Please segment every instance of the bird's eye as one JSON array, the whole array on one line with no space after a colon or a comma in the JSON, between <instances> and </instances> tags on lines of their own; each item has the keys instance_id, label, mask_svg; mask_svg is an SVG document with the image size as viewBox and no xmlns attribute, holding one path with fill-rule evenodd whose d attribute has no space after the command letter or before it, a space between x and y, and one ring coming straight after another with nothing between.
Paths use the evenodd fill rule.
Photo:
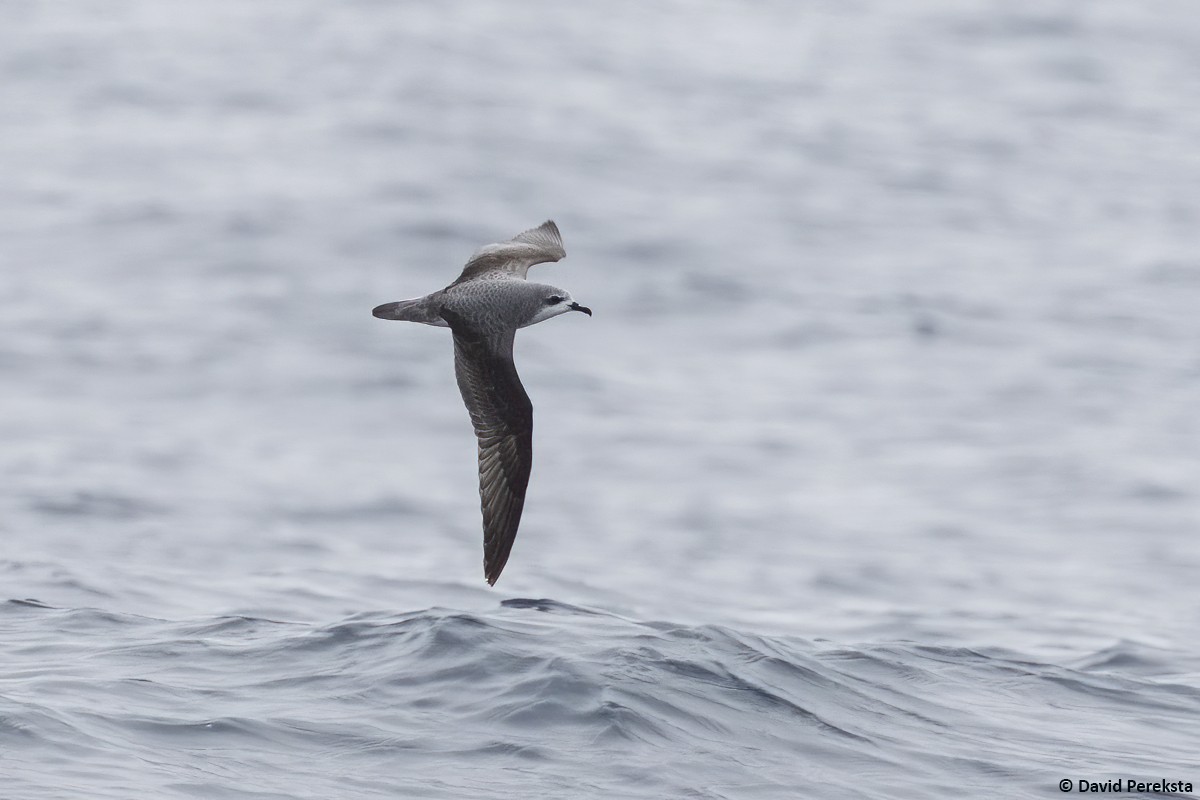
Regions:
<instances>
[{"instance_id":1,"label":"bird's eye","mask_svg":"<svg viewBox=\"0 0 1200 800\"><path fill-rule=\"evenodd\" d=\"M546 304L554 304L561 303L564 298L560 296L556 295L552 295L546 299Z\"/></svg>"}]
</instances>

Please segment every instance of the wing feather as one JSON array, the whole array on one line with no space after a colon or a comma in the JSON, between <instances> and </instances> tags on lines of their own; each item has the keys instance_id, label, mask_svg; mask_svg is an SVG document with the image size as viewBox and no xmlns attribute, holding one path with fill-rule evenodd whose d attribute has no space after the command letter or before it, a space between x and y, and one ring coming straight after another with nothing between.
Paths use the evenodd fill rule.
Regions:
<instances>
[{"instance_id":1,"label":"wing feather","mask_svg":"<svg viewBox=\"0 0 1200 800\"><path fill-rule=\"evenodd\" d=\"M497 337L482 335L457 314L444 310L442 314L453 330L456 379L465 404L470 415L478 442L480 492L484 537L484 569L488 583L494 585L509 557L520 521L532 463L532 405L519 379L512 356L515 330Z\"/></svg>"},{"instance_id":2,"label":"wing feather","mask_svg":"<svg viewBox=\"0 0 1200 800\"><path fill-rule=\"evenodd\" d=\"M455 283L460 283L488 273L499 272L514 274L521 278L525 278L530 267L539 263L556 262L566 256L559 230L551 219L539 226L523 232L506 242L486 245L478 250L467 263Z\"/></svg>"}]
</instances>

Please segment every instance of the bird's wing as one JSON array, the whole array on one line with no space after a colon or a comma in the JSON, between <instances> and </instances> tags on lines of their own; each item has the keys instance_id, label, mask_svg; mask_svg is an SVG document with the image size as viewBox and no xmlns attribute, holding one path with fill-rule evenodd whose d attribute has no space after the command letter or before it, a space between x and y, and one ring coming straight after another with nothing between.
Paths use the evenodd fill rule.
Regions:
<instances>
[{"instance_id":1,"label":"bird's wing","mask_svg":"<svg viewBox=\"0 0 1200 800\"><path fill-rule=\"evenodd\" d=\"M484 336L458 314L443 309L442 314L453 330L456 378L478 440L481 509L483 514L485 578L493 586L507 562L519 525L532 463L532 405L521 383L513 361L514 330L498 337Z\"/></svg>"},{"instance_id":2,"label":"bird's wing","mask_svg":"<svg viewBox=\"0 0 1200 800\"><path fill-rule=\"evenodd\" d=\"M553 221L548 220L538 227L526 231L506 242L486 245L478 250L467 263L455 283L461 283L485 274L497 272L513 274L524 279L530 267L539 263L556 262L566 256L559 230Z\"/></svg>"}]
</instances>

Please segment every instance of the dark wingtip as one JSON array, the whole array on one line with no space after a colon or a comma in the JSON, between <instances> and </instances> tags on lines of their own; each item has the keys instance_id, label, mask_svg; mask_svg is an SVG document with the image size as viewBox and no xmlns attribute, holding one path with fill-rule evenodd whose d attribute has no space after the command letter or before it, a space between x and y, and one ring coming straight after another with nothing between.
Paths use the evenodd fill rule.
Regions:
<instances>
[{"instance_id":1,"label":"dark wingtip","mask_svg":"<svg viewBox=\"0 0 1200 800\"><path fill-rule=\"evenodd\" d=\"M502 560L486 559L484 566L485 578L489 586L494 586L499 579L507 563L508 558L508 554L505 554Z\"/></svg>"}]
</instances>

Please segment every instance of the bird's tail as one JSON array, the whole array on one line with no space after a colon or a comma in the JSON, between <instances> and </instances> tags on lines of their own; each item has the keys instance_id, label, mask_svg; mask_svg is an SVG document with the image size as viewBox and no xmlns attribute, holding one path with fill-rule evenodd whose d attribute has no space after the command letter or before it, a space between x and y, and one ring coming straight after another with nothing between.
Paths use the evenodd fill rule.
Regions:
<instances>
[{"instance_id":1,"label":"bird's tail","mask_svg":"<svg viewBox=\"0 0 1200 800\"><path fill-rule=\"evenodd\" d=\"M430 297L422 297L382 304L373 309L373 316L381 319L411 321L441 327L448 327L448 323L437 313L437 304L430 302Z\"/></svg>"}]
</instances>

